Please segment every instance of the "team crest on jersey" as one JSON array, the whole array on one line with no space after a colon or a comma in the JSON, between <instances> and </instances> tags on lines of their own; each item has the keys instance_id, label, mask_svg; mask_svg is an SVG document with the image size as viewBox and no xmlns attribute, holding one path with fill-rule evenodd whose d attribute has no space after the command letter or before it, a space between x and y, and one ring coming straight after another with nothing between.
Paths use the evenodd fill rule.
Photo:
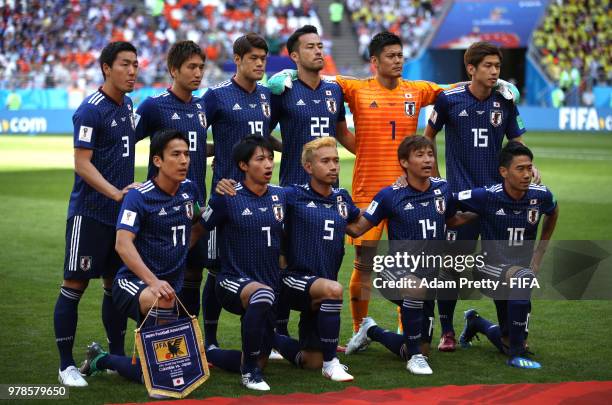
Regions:
<instances>
[{"instance_id":1,"label":"team crest on jersey","mask_svg":"<svg viewBox=\"0 0 612 405\"><path fill-rule=\"evenodd\" d=\"M279 204L275 204L272 208L273 208L273 212L276 220L280 222L282 222L284 215L283 206Z\"/></svg>"},{"instance_id":2,"label":"team crest on jersey","mask_svg":"<svg viewBox=\"0 0 612 405\"><path fill-rule=\"evenodd\" d=\"M491 111L490 119L490 123L495 127L499 127L502 123L503 115L502 111L498 110L495 110Z\"/></svg>"},{"instance_id":3,"label":"team crest on jersey","mask_svg":"<svg viewBox=\"0 0 612 405\"><path fill-rule=\"evenodd\" d=\"M450 242L451 243L455 242L457 238L457 231L453 230L448 230L446 234L446 240Z\"/></svg>"},{"instance_id":4,"label":"team crest on jersey","mask_svg":"<svg viewBox=\"0 0 612 405\"><path fill-rule=\"evenodd\" d=\"M444 214L446 209L446 202L444 197L437 197L439 198L435 198L435 205L436 211L440 214Z\"/></svg>"},{"instance_id":5,"label":"team crest on jersey","mask_svg":"<svg viewBox=\"0 0 612 405\"><path fill-rule=\"evenodd\" d=\"M330 113L335 114L337 111L337 107L336 100L332 98L326 98L326 104L327 108Z\"/></svg>"},{"instance_id":6,"label":"team crest on jersey","mask_svg":"<svg viewBox=\"0 0 612 405\"><path fill-rule=\"evenodd\" d=\"M136 123L135 118L133 114L130 114L129 116L132 129L135 130L136 126Z\"/></svg>"},{"instance_id":7,"label":"team crest on jersey","mask_svg":"<svg viewBox=\"0 0 612 405\"><path fill-rule=\"evenodd\" d=\"M261 105L264 116L268 118L271 116L271 112L269 103L267 102L262 102Z\"/></svg>"},{"instance_id":8,"label":"team crest on jersey","mask_svg":"<svg viewBox=\"0 0 612 405\"><path fill-rule=\"evenodd\" d=\"M206 116L204 112L200 111L198 111L197 116L198 114L198 118L200 125L204 128L208 127L207 126Z\"/></svg>"},{"instance_id":9,"label":"team crest on jersey","mask_svg":"<svg viewBox=\"0 0 612 405\"><path fill-rule=\"evenodd\" d=\"M342 218L347 219L348 215L348 208L346 203L342 201L343 202L338 202L337 206L339 214Z\"/></svg>"},{"instance_id":10,"label":"team crest on jersey","mask_svg":"<svg viewBox=\"0 0 612 405\"><path fill-rule=\"evenodd\" d=\"M416 111L416 103L412 101L406 101L405 104L405 112L407 116L414 116Z\"/></svg>"},{"instance_id":11,"label":"team crest on jersey","mask_svg":"<svg viewBox=\"0 0 612 405\"><path fill-rule=\"evenodd\" d=\"M88 271L91 269L92 261L92 257L90 256L80 256L79 265L80 269L83 271Z\"/></svg>"},{"instance_id":12,"label":"team crest on jersey","mask_svg":"<svg viewBox=\"0 0 612 405\"><path fill-rule=\"evenodd\" d=\"M532 224L532 225L537 223L539 216L539 210L535 208L530 208L532 209L528 209L527 214L527 219L530 224Z\"/></svg>"},{"instance_id":13,"label":"team crest on jersey","mask_svg":"<svg viewBox=\"0 0 612 405\"><path fill-rule=\"evenodd\" d=\"M193 219L194 214L193 203L190 201L189 201L185 203L185 208L186 214L189 219Z\"/></svg>"}]
</instances>

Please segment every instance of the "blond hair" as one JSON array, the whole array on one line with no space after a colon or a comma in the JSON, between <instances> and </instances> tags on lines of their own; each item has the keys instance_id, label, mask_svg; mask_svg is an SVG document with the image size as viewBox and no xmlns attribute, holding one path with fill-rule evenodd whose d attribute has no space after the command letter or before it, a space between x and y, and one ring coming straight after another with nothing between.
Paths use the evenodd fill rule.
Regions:
<instances>
[{"instance_id":1,"label":"blond hair","mask_svg":"<svg viewBox=\"0 0 612 405\"><path fill-rule=\"evenodd\" d=\"M335 138L327 136L328 137L321 137L309 142L304 145L301 157L301 161L302 165L311 160L314 153L317 150L324 147L330 147L337 148L337 143Z\"/></svg>"}]
</instances>

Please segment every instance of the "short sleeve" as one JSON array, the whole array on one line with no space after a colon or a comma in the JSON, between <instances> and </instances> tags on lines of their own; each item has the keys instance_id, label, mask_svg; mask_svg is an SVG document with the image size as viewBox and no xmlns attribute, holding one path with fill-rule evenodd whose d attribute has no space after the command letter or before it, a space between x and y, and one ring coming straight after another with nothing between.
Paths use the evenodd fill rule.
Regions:
<instances>
[{"instance_id":1,"label":"short sleeve","mask_svg":"<svg viewBox=\"0 0 612 405\"><path fill-rule=\"evenodd\" d=\"M100 113L96 106L88 103L83 103L73 115L74 140L73 138L74 149L75 148L95 149L97 138L102 127L102 118Z\"/></svg>"},{"instance_id":2,"label":"short sleeve","mask_svg":"<svg viewBox=\"0 0 612 405\"><path fill-rule=\"evenodd\" d=\"M348 191L344 190L343 191L343 195L346 200L348 207L348 213L347 222L352 222L357 219L360 215L361 211L354 203Z\"/></svg>"},{"instance_id":3,"label":"short sleeve","mask_svg":"<svg viewBox=\"0 0 612 405\"><path fill-rule=\"evenodd\" d=\"M214 124L218 118L219 112L220 107L214 90L210 89L203 95L202 100L205 106L205 112L207 125L210 126Z\"/></svg>"},{"instance_id":4,"label":"short sleeve","mask_svg":"<svg viewBox=\"0 0 612 405\"><path fill-rule=\"evenodd\" d=\"M422 96L422 106L430 105L434 103L439 94L445 89L437 84L432 82L426 81L415 81L410 83L417 87L417 89L421 90Z\"/></svg>"},{"instance_id":5,"label":"short sleeve","mask_svg":"<svg viewBox=\"0 0 612 405\"><path fill-rule=\"evenodd\" d=\"M160 118L161 116L153 98L149 97L137 109L136 113L139 118L136 127L136 134L137 142L153 135L156 130L161 128L161 123Z\"/></svg>"},{"instance_id":6,"label":"short sleeve","mask_svg":"<svg viewBox=\"0 0 612 405\"><path fill-rule=\"evenodd\" d=\"M519 113L518 109L514 104L510 108L510 116L507 122L506 135L508 139L513 139L523 135L526 131L523 121Z\"/></svg>"},{"instance_id":7,"label":"short sleeve","mask_svg":"<svg viewBox=\"0 0 612 405\"><path fill-rule=\"evenodd\" d=\"M447 96L442 92L437 98L433 109L429 118L428 123L434 130L439 131L442 129L447 122L448 118L448 100Z\"/></svg>"},{"instance_id":8,"label":"short sleeve","mask_svg":"<svg viewBox=\"0 0 612 405\"><path fill-rule=\"evenodd\" d=\"M454 196L452 192L451 193L449 189L446 194L446 203L445 218L447 219L452 217L456 214L457 210L457 201Z\"/></svg>"},{"instance_id":9,"label":"short sleeve","mask_svg":"<svg viewBox=\"0 0 612 405\"><path fill-rule=\"evenodd\" d=\"M359 83L362 80L346 76L336 75L336 81L341 88L346 101L350 103L354 102L355 91L358 87Z\"/></svg>"},{"instance_id":10,"label":"short sleeve","mask_svg":"<svg viewBox=\"0 0 612 405\"><path fill-rule=\"evenodd\" d=\"M541 207L542 211L545 215L551 215L554 211L557 206L557 202L554 196L550 190L546 189L544 197L542 203Z\"/></svg>"},{"instance_id":11,"label":"short sleeve","mask_svg":"<svg viewBox=\"0 0 612 405\"><path fill-rule=\"evenodd\" d=\"M227 217L227 207L225 198L235 198L233 197L227 197L214 194L210 199L208 205L205 210L200 219L200 222L203 227L208 230L212 230L220 224L224 222Z\"/></svg>"},{"instance_id":12,"label":"short sleeve","mask_svg":"<svg viewBox=\"0 0 612 405\"><path fill-rule=\"evenodd\" d=\"M291 185L292 186L283 187L283 192L285 196L286 205L289 207L293 207L295 205L297 198L297 186Z\"/></svg>"},{"instance_id":13,"label":"short sleeve","mask_svg":"<svg viewBox=\"0 0 612 405\"><path fill-rule=\"evenodd\" d=\"M486 199L486 195L487 191L483 188L476 188L474 189L461 191L456 194L456 200L458 205L464 209L480 214L484 209Z\"/></svg>"},{"instance_id":14,"label":"short sleeve","mask_svg":"<svg viewBox=\"0 0 612 405\"><path fill-rule=\"evenodd\" d=\"M385 188L378 193L374 198L364 213L364 217L371 223L376 226L383 220L389 218L389 200L391 196L391 188Z\"/></svg>"},{"instance_id":15,"label":"short sleeve","mask_svg":"<svg viewBox=\"0 0 612 405\"><path fill-rule=\"evenodd\" d=\"M116 228L118 230L122 229L137 234L140 228L140 224L145 211L143 208L142 194L136 189L131 189L126 195L122 203L117 221Z\"/></svg>"}]
</instances>

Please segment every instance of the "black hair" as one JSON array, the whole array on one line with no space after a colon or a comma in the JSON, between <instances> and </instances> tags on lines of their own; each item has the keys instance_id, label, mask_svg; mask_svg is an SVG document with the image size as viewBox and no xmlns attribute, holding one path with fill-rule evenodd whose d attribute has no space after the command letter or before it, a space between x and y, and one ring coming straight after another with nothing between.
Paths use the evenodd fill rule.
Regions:
<instances>
[{"instance_id":1,"label":"black hair","mask_svg":"<svg viewBox=\"0 0 612 405\"><path fill-rule=\"evenodd\" d=\"M240 162L248 163L254 154L257 148L261 148L270 152L273 156L274 152L271 143L264 137L257 135L249 135L241 140L240 142L234 145L232 152L233 161L240 170Z\"/></svg>"},{"instance_id":2,"label":"black hair","mask_svg":"<svg viewBox=\"0 0 612 405\"><path fill-rule=\"evenodd\" d=\"M420 135L413 136L409 136L404 138L398 147L397 153L398 155L398 160L408 160L412 151L418 150L426 148L430 148L434 151L434 146L430 139Z\"/></svg>"},{"instance_id":3,"label":"black hair","mask_svg":"<svg viewBox=\"0 0 612 405\"><path fill-rule=\"evenodd\" d=\"M255 48L261 49L268 53L268 47L266 42L264 38L258 34L252 32L237 38L233 45L233 53L241 58L247 53L251 51L254 47Z\"/></svg>"},{"instance_id":4,"label":"black hair","mask_svg":"<svg viewBox=\"0 0 612 405\"><path fill-rule=\"evenodd\" d=\"M153 160L154 156L159 156L163 161L163 152L166 147L171 140L175 139L179 139L184 141L188 146L189 144L188 138L185 133L181 131L175 129L165 128L157 131L151 136L150 147L150 162L154 161Z\"/></svg>"},{"instance_id":5,"label":"black hair","mask_svg":"<svg viewBox=\"0 0 612 405\"><path fill-rule=\"evenodd\" d=\"M103 49L100 55L99 60L100 67L102 71L103 77L106 81L106 78L103 67L104 63L110 67L112 66L117 57L118 53L125 51L132 52L137 55L137 50L131 43L123 41L118 41L116 42L112 42L106 45Z\"/></svg>"},{"instance_id":6,"label":"black hair","mask_svg":"<svg viewBox=\"0 0 612 405\"><path fill-rule=\"evenodd\" d=\"M372 39L368 47L369 55L372 56L380 57L380 55L386 46L394 45L398 45L402 48L402 43L400 37L394 34L387 31L383 31L375 35Z\"/></svg>"},{"instance_id":7,"label":"black hair","mask_svg":"<svg viewBox=\"0 0 612 405\"><path fill-rule=\"evenodd\" d=\"M529 148L523 144L517 141L509 141L502 149L499 154L499 166L509 168L515 156L528 156L533 162L533 154Z\"/></svg>"},{"instance_id":8,"label":"black hair","mask_svg":"<svg viewBox=\"0 0 612 405\"><path fill-rule=\"evenodd\" d=\"M288 39L286 43L287 51L290 53L298 50L299 46L299 39L302 35L309 34L318 34L317 28L311 25L305 25L294 32Z\"/></svg>"},{"instance_id":9,"label":"black hair","mask_svg":"<svg viewBox=\"0 0 612 405\"><path fill-rule=\"evenodd\" d=\"M466 70L468 65L472 65L477 68L479 64L483 61L486 56L493 55L497 55L501 62L503 58L502 53L499 47L495 45L484 41L472 43L464 54L464 63Z\"/></svg>"},{"instance_id":10,"label":"black hair","mask_svg":"<svg viewBox=\"0 0 612 405\"><path fill-rule=\"evenodd\" d=\"M206 57L199 45L192 41L179 41L172 45L168 53L167 58L167 66L169 73L173 68L178 69L190 58L194 55L199 55L204 63L206 61Z\"/></svg>"}]
</instances>

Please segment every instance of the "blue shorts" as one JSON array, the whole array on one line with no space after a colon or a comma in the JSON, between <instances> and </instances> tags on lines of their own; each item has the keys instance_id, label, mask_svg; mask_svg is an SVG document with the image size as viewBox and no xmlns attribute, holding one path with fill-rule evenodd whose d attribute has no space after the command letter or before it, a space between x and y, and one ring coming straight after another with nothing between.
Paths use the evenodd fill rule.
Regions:
<instances>
[{"instance_id":1,"label":"blue shorts","mask_svg":"<svg viewBox=\"0 0 612 405\"><path fill-rule=\"evenodd\" d=\"M475 251L480 234L480 222L478 219L458 227L448 227L446 231L447 251L450 254L471 254Z\"/></svg>"},{"instance_id":2,"label":"blue shorts","mask_svg":"<svg viewBox=\"0 0 612 405\"><path fill-rule=\"evenodd\" d=\"M318 319L319 311L313 311L311 307L312 303L311 297L309 292L312 285L319 277L296 272L291 272L287 271L282 273L281 282L281 289L279 305L288 305L290 309L300 311L300 318L298 326L298 339L301 349L310 350L321 350L321 342L318 330Z\"/></svg>"},{"instance_id":3,"label":"blue shorts","mask_svg":"<svg viewBox=\"0 0 612 405\"><path fill-rule=\"evenodd\" d=\"M116 231L114 227L107 225L88 217L77 215L68 219L66 229L66 240L64 270L64 280L88 280L94 278L113 278L122 264L121 260L115 250Z\"/></svg>"},{"instance_id":4,"label":"blue shorts","mask_svg":"<svg viewBox=\"0 0 612 405\"><path fill-rule=\"evenodd\" d=\"M147 286L144 282L135 277L133 278L116 278L113 283L112 293L113 295L113 302L117 309L122 313L140 324L143 316L140 311L139 297L142 292Z\"/></svg>"},{"instance_id":5,"label":"blue shorts","mask_svg":"<svg viewBox=\"0 0 612 405\"><path fill-rule=\"evenodd\" d=\"M210 232L206 231L194 246L190 249L188 253L186 265L188 269L196 269L200 270L206 268L214 274L216 274L219 266L218 250L216 240L217 242L217 232L216 229Z\"/></svg>"}]
</instances>

